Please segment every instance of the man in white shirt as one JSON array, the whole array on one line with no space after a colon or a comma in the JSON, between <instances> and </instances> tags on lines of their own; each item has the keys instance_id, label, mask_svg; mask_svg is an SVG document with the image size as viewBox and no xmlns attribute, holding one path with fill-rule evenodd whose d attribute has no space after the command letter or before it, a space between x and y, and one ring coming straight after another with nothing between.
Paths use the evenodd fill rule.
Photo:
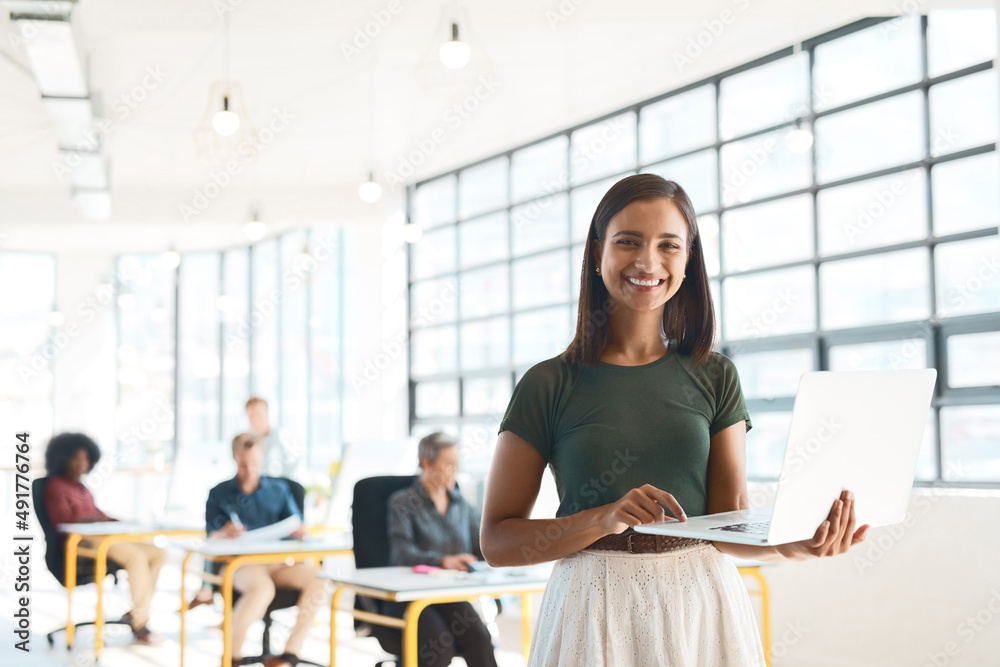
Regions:
<instances>
[{"instance_id":1,"label":"man in white shirt","mask_svg":"<svg viewBox=\"0 0 1000 667\"><path fill-rule=\"evenodd\" d=\"M293 434L285 430L271 427L269 417L269 409L266 400L252 395L247 401L245 407L249 423L249 431L265 446L264 461L264 471L268 476L284 477L301 481L305 462L304 447Z\"/></svg>"}]
</instances>

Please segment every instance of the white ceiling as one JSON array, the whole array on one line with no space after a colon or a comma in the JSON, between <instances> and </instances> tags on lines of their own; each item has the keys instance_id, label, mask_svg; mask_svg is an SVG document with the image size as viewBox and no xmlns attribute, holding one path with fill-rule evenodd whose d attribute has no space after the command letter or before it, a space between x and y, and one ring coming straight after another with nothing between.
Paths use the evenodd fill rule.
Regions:
<instances>
[{"instance_id":1,"label":"white ceiling","mask_svg":"<svg viewBox=\"0 0 1000 667\"><path fill-rule=\"evenodd\" d=\"M370 168L383 175L437 127L446 128L445 139L409 181L453 168L691 82L865 16L898 13L902 1L711 0L692 2L640 0L526 0L445 2L441 0L382 0L371 2L316 0L80 0L72 16L77 42L89 64L91 89L102 102L98 112L114 121L104 147L110 166L115 218L111 226L82 222L52 164L57 157L55 133L23 54L7 38L14 32L5 11L0 18L0 227L9 229L7 244L43 231L118 230L126 233L142 222L185 230L213 224L237 225L254 203L276 224L377 220L398 205L398 196L372 208L359 203L354 190ZM242 84L254 124L264 128L276 108L292 113L296 119L244 169L191 227L182 225L179 209L218 167L197 160L192 134L206 110L210 85L224 76L224 22L215 8L230 5L232 78ZM452 75L435 58L456 6L464 37L474 48L473 61L467 69ZM734 18L694 63L680 71L672 56L725 10ZM491 76L500 86L456 129L444 120L445 110L474 91L478 76ZM114 101L141 82L149 67L167 73L163 81L122 121L114 112ZM350 63L339 48L378 12L402 8ZM994 5L987 1L911 0L922 9Z\"/></svg>"}]
</instances>

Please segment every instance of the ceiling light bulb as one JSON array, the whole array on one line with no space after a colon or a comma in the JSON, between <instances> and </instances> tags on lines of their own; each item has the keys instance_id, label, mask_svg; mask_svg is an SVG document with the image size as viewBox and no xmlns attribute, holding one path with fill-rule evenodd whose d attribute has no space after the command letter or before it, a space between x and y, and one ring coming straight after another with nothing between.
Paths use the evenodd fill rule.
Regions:
<instances>
[{"instance_id":1,"label":"ceiling light bulb","mask_svg":"<svg viewBox=\"0 0 1000 667\"><path fill-rule=\"evenodd\" d=\"M363 202L371 204L376 202L380 199L382 192L382 188L378 183L374 181L373 175L370 171L368 180L360 185L358 189L358 195Z\"/></svg>"},{"instance_id":2,"label":"ceiling light bulb","mask_svg":"<svg viewBox=\"0 0 1000 667\"><path fill-rule=\"evenodd\" d=\"M162 260L165 266L166 266L170 269L174 269L178 268L181 262L181 254L175 250L170 250L162 253Z\"/></svg>"},{"instance_id":3,"label":"ceiling light bulb","mask_svg":"<svg viewBox=\"0 0 1000 667\"><path fill-rule=\"evenodd\" d=\"M789 131L785 138L786 145L791 152L800 154L807 152L812 145L814 140L812 132L809 130L798 125Z\"/></svg>"},{"instance_id":4,"label":"ceiling light bulb","mask_svg":"<svg viewBox=\"0 0 1000 667\"><path fill-rule=\"evenodd\" d=\"M439 56L443 64L450 69L457 70L462 68L469 62L471 55L471 50L468 44L460 40L458 34L458 27L457 23L452 23L452 39L442 44L439 50Z\"/></svg>"},{"instance_id":5,"label":"ceiling light bulb","mask_svg":"<svg viewBox=\"0 0 1000 667\"><path fill-rule=\"evenodd\" d=\"M223 109L217 112L213 115L212 122L213 129L221 136L230 136L238 131L240 124L240 119L237 114L229 110L228 96L223 96Z\"/></svg>"},{"instance_id":6,"label":"ceiling light bulb","mask_svg":"<svg viewBox=\"0 0 1000 667\"><path fill-rule=\"evenodd\" d=\"M263 222L255 219L246 223L244 227L244 233L249 240L255 242L263 239L267 232L267 225Z\"/></svg>"},{"instance_id":7,"label":"ceiling light bulb","mask_svg":"<svg viewBox=\"0 0 1000 667\"><path fill-rule=\"evenodd\" d=\"M419 241L422 236L423 230L419 225L410 223L403 226L403 239L406 243L413 244Z\"/></svg>"}]
</instances>

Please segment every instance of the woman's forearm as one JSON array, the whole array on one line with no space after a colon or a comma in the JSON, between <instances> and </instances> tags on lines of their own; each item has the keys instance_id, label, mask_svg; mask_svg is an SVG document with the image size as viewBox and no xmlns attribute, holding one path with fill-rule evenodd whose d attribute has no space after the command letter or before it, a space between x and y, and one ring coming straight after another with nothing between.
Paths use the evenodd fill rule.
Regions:
<instances>
[{"instance_id":1,"label":"woman's forearm","mask_svg":"<svg viewBox=\"0 0 1000 667\"><path fill-rule=\"evenodd\" d=\"M760 546L739 544L722 542L713 542L714 546L721 552L737 558L767 562L780 562L788 559L773 546Z\"/></svg>"},{"instance_id":2,"label":"woman's forearm","mask_svg":"<svg viewBox=\"0 0 1000 667\"><path fill-rule=\"evenodd\" d=\"M600 526L598 507L569 516L551 519L534 519L512 518L502 520L483 529L481 545L485 560L492 566L504 567L536 564L555 560L578 552L607 534Z\"/></svg>"}]
</instances>

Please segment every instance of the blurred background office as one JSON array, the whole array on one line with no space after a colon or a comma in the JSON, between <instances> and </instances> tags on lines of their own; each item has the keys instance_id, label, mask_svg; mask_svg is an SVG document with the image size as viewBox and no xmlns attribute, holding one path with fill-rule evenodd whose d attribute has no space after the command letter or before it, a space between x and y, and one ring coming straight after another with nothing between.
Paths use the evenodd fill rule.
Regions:
<instances>
[{"instance_id":1,"label":"blurred background office","mask_svg":"<svg viewBox=\"0 0 1000 667\"><path fill-rule=\"evenodd\" d=\"M798 377L807 370L937 367L939 373L907 524L873 531L866 545L837 560L770 568L774 665L987 664L1000 653L1000 536L991 529L1000 508L1000 79L998 72L998 3L944 0L793 2L788 0L484 2L189 0L2 0L0 22L0 422L6 426L4 509L12 508L13 432L31 431L38 474L45 440L61 430L86 431L103 447L102 465L88 476L99 505L125 502L115 515L163 516L179 503L177 485L231 475L228 440L247 428L246 400L262 397L285 450L304 460L308 520L327 520L345 444L411 439L442 429L462 443L463 491L479 504L498 425L514 384L528 367L565 349L574 329L582 250L593 209L611 184L629 173L653 172L682 183L696 206L712 282L722 351L736 361L754 422L746 447L752 504L768 503L778 473ZM553 512L551 489L539 509Z\"/></svg>"}]
</instances>

